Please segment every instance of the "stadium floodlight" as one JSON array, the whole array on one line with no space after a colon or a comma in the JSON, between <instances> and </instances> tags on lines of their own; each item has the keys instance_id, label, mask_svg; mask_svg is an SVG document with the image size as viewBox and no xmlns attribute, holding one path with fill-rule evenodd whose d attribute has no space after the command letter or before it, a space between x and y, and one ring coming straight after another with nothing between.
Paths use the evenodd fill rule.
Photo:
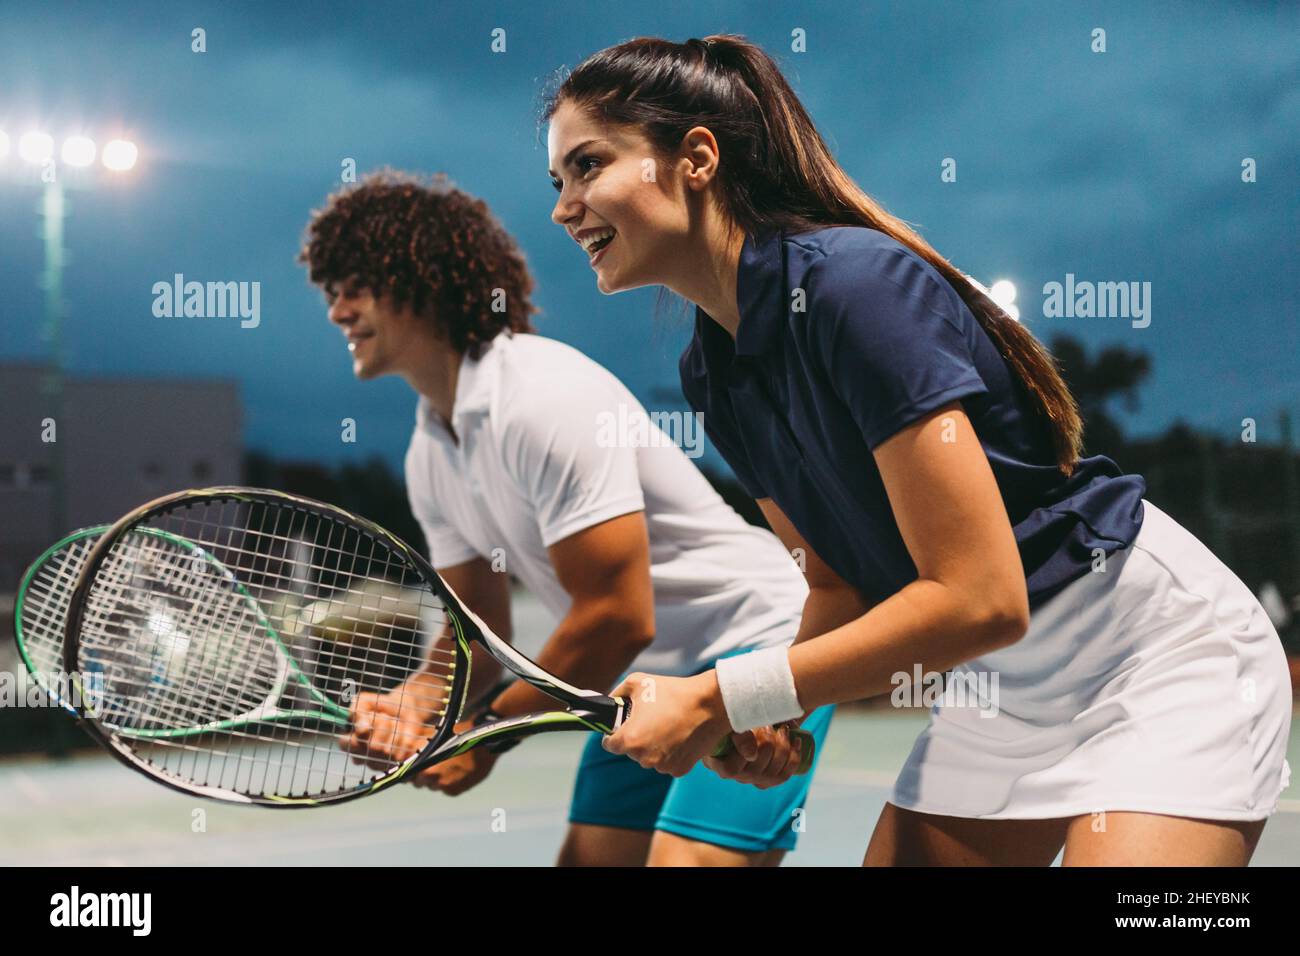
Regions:
<instances>
[{"instance_id":1,"label":"stadium floodlight","mask_svg":"<svg viewBox=\"0 0 1300 956\"><path fill-rule=\"evenodd\" d=\"M31 131L22 135L19 141L18 148L19 156L28 163L39 164L47 162L53 156L54 148L54 142L51 136L43 132L37 131Z\"/></svg>"},{"instance_id":2,"label":"stadium floodlight","mask_svg":"<svg viewBox=\"0 0 1300 956\"><path fill-rule=\"evenodd\" d=\"M79 132L65 138L57 152L54 137L39 129L29 129L19 136L10 125L10 132L0 131L0 161L9 153L11 131L16 138L16 153L23 162L39 169L39 177L20 175L5 162L0 183L28 184L37 178L42 197L37 210L41 224L39 233L44 249L44 267L40 276L44 295L43 335L49 344L49 356L41 387L43 400L51 418L61 421L64 404L64 357L62 341L62 324L66 309L63 286L66 251L64 245L64 224L70 208L65 197L69 190L89 190L112 176L97 174L93 168L97 155L107 173L121 173L135 168L140 154L136 144L125 139L114 139L98 148L94 139ZM49 447L49 536L60 537L67 531L66 511L67 487L63 443L54 442Z\"/></svg>"},{"instance_id":3,"label":"stadium floodlight","mask_svg":"<svg viewBox=\"0 0 1300 956\"><path fill-rule=\"evenodd\" d=\"M120 172L127 171L135 166L138 156L138 150L135 144L127 140L115 139L105 144L102 153L102 161L104 166L111 170Z\"/></svg>"},{"instance_id":4,"label":"stadium floodlight","mask_svg":"<svg viewBox=\"0 0 1300 956\"><path fill-rule=\"evenodd\" d=\"M96 144L89 138L84 136L76 135L65 140L62 146L61 154L63 162L75 167L84 167L92 164L96 155Z\"/></svg>"},{"instance_id":5,"label":"stadium floodlight","mask_svg":"<svg viewBox=\"0 0 1300 956\"><path fill-rule=\"evenodd\" d=\"M1010 281L1003 278L994 282L989 289L989 296L998 306L1014 320L1019 321L1020 314L1018 308L1014 303L1017 295L1016 286Z\"/></svg>"}]
</instances>

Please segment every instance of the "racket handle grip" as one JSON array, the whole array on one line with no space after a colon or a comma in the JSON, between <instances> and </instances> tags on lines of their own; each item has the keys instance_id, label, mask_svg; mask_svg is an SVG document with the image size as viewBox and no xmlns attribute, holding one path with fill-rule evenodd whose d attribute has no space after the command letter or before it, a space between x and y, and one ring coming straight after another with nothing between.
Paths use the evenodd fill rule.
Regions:
<instances>
[{"instance_id":1,"label":"racket handle grip","mask_svg":"<svg viewBox=\"0 0 1300 956\"><path fill-rule=\"evenodd\" d=\"M808 773L812 767L816 752L816 740L812 733L796 726L788 727L792 739L800 743L800 762L794 775L802 775ZM728 756L734 749L730 735L726 735L717 745L711 755L720 758ZM621 708L621 717L617 723L626 721L631 711L631 702L630 698L613 698Z\"/></svg>"},{"instance_id":2,"label":"racket handle grip","mask_svg":"<svg viewBox=\"0 0 1300 956\"><path fill-rule=\"evenodd\" d=\"M816 749L816 740L812 733L800 728L791 728L790 733L792 740L797 740L800 745L800 763L794 774L799 775L808 773L812 766ZM717 745L711 756L720 758L730 755L734 749L730 734Z\"/></svg>"}]
</instances>

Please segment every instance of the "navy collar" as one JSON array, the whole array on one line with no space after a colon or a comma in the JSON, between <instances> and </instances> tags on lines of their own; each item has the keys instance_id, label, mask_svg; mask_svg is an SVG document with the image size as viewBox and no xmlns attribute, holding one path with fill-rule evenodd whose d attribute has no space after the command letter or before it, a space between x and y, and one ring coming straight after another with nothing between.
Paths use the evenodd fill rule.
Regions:
<instances>
[{"instance_id":1,"label":"navy collar","mask_svg":"<svg viewBox=\"0 0 1300 956\"><path fill-rule=\"evenodd\" d=\"M737 303L740 316L740 324L733 344L729 334L701 309L696 307L697 326L707 350L714 351L720 348L737 356L758 356L779 344L784 327L785 305L783 247L783 234L778 230L771 230L755 235L747 234L740 253L737 272Z\"/></svg>"}]
</instances>

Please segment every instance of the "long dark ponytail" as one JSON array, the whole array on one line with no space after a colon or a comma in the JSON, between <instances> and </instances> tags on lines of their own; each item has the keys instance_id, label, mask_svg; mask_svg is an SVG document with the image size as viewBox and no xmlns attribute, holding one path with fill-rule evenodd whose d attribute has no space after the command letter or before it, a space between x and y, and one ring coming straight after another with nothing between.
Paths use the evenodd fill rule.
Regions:
<instances>
[{"instance_id":1,"label":"long dark ponytail","mask_svg":"<svg viewBox=\"0 0 1300 956\"><path fill-rule=\"evenodd\" d=\"M569 102L602 122L639 129L663 157L675 153L689 129L705 125L717 139L723 160L716 176L721 200L736 226L751 235L776 228L792 235L838 224L874 228L903 243L935 267L957 291L1048 421L1059 469L1069 476L1082 451L1082 425L1077 406L1049 353L1026 328L1011 318L905 222L889 213L842 170L773 59L758 46L737 35L717 35L680 43L644 36L602 50L585 59L544 99L541 122L548 122L562 103Z\"/></svg>"}]
</instances>

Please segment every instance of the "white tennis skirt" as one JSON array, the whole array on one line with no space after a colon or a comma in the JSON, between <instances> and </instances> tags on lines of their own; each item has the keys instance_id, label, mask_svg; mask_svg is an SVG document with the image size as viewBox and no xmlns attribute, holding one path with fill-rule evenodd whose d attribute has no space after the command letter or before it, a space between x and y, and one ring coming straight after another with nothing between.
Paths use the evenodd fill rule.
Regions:
<instances>
[{"instance_id":1,"label":"white tennis skirt","mask_svg":"<svg viewBox=\"0 0 1300 956\"><path fill-rule=\"evenodd\" d=\"M1249 589L1194 536L1146 500L1143 523L1133 546L1107 556L1105 566L1076 580L1033 612L1027 634L1016 644L957 667L897 779L890 802L918 812L986 819L1042 819L1111 811L1132 811L1222 820L1257 820L1271 815L1290 778L1286 757L1293 698L1285 655L1274 627Z\"/></svg>"}]
</instances>

